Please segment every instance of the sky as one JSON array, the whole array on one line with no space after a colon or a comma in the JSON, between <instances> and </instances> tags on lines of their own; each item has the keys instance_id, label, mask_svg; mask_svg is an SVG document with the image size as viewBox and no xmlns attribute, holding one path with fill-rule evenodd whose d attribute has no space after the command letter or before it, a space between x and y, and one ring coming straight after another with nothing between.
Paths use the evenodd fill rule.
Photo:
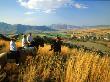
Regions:
<instances>
[{"instance_id":1,"label":"sky","mask_svg":"<svg viewBox=\"0 0 110 82\"><path fill-rule=\"evenodd\" d=\"M63 24L76 25L80 26L85 25L110 25L110 0L0 0L0 22L5 22L11 24L18 24L35 25L44 25L59 24Z\"/></svg>"}]
</instances>

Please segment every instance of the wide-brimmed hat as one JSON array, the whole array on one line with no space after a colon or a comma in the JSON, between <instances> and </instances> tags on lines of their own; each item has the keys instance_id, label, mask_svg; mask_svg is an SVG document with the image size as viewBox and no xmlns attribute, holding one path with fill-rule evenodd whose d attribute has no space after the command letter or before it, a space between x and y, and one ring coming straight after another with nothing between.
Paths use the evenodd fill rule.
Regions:
<instances>
[{"instance_id":1,"label":"wide-brimmed hat","mask_svg":"<svg viewBox=\"0 0 110 82\"><path fill-rule=\"evenodd\" d=\"M17 40L13 37L9 38L12 40Z\"/></svg>"},{"instance_id":2,"label":"wide-brimmed hat","mask_svg":"<svg viewBox=\"0 0 110 82\"><path fill-rule=\"evenodd\" d=\"M23 37L26 37L25 33L24 35L23 33Z\"/></svg>"}]
</instances>

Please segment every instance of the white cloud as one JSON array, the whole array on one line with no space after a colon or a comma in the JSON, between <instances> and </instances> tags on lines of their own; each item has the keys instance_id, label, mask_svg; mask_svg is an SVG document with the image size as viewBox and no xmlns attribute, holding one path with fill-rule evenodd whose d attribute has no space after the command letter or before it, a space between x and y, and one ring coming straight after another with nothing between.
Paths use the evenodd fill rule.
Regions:
<instances>
[{"instance_id":1,"label":"white cloud","mask_svg":"<svg viewBox=\"0 0 110 82\"><path fill-rule=\"evenodd\" d=\"M43 12L47 13L51 13L52 12L51 9L47 9L49 10L46 10Z\"/></svg>"},{"instance_id":2,"label":"white cloud","mask_svg":"<svg viewBox=\"0 0 110 82\"><path fill-rule=\"evenodd\" d=\"M88 8L88 6L83 4L82 4L77 3L73 4L73 6L80 9L81 8Z\"/></svg>"},{"instance_id":3,"label":"white cloud","mask_svg":"<svg viewBox=\"0 0 110 82\"><path fill-rule=\"evenodd\" d=\"M77 8L88 8L88 7L82 4L76 3L75 4L73 0L19 0L17 1L21 4L20 5L30 10L35 10L33 11L40 10L42 12L49 13L53 12L57 9L65 6L73 6ZM26 13L27 14L34 14L32 13L28 13L30 12Z\"/></svg>"},{"instance_id":4,"label":"white cloud","mask_svg":"<svg viewBox=\"0 0 110 82\"><path fill-rule=\"evenodd\" d=\"M49 12L50 12L57 9L58 8L59 8L65 5L66 4L70 3L72 1L70 0L18 0L18 1L20 4L22 6L29 9L34 10L38 10L38 9L48 13Z\"/></svg>"},{"instance_id":5,"label":"white cloud","mask_svg":"<svg viewBox=\"0 0 110 82\"><path fill-rule=\"evenodd\" d=\"M34 12L29 12L31 11L25 13L23 14L30 15L36 13Z\"/></svg>"}]
</instances>

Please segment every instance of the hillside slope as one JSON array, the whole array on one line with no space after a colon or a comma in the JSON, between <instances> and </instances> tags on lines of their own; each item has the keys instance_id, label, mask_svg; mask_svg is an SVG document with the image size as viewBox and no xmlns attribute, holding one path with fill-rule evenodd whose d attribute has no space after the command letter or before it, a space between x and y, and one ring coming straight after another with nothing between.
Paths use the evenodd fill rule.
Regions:
<instances>
[{"instance_id":1,"label":"hillside slope","mask_svg":"<svg viewBox=\"0 0 110 82\"><path fill-rule=\"evenodd\" d=\"M19 24L13 25L1 22L0 23L0 33L20 33L31 32L44 31L55 31L55 30L50 28L47 26L35 26L25 25Z\"/></svg>"}]
</instances>

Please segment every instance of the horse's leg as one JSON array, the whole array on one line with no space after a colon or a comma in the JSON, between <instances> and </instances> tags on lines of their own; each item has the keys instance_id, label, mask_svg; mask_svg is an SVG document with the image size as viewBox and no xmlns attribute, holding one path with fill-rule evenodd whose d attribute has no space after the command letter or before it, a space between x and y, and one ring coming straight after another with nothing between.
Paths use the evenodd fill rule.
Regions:
<instances>
[{"instance_id":1,"label":"horse's leg","mask_svg":"<svg viewBox=\"0 0 110 82\"><path fill-rule=\"evenodd\" d=\"M15 57L17 65L19 62L20 64L20 54L18 50L15 55L17 55Z\"/></svg>"},{"instance_id":2,"label":"horse's leg","mask_svg":"<svg viewBox=\"0 0 110 82\"><path fill-rule=\"evenodd\" d=\"M53 44L52 46L51 44L51 49L48 51L52 51L54 48Z\"/></svg>"},{"instance_id":3,"label":"horse's leg","mask_svg":"<svg viewBox=\"0 0 110 82\"><path fill-rule=\"evenodd\" d=\"M36 56L37 50L36 52L36 47L34 47L32 51L34 58Z\"/></svg>"},{"instance_id":4,"label":"horse's leg","mask_svg":"<svg viewBox=\"0 0 110 82\"><path fill-rule=\"evenodd\" d=\"M34 48L36 48L36 53L37 53L39 49L39 45L38 45Z\"/></svg>"}]
</instances>

